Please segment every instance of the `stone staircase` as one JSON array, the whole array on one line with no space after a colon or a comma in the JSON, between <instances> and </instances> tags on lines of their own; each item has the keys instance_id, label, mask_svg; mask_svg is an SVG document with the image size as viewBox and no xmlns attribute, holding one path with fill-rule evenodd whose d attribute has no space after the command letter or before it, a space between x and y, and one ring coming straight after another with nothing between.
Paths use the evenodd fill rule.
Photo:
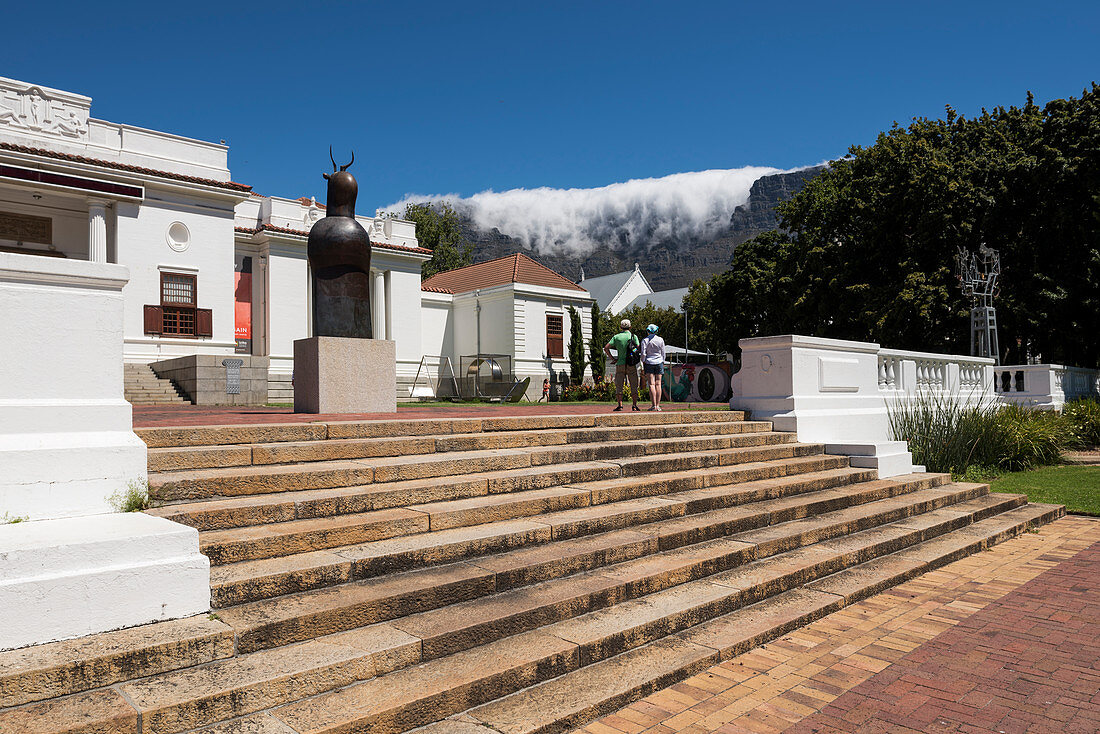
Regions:
<instances>
[{"instance_id":1,"label":"stone staircase","mask_svg":"<svg viewBox=\"0 0 1100 734\"><path fill-rule=\"evenodd\" d=\"M403 731L422 726L430 733L517 734L566 730L866 596L1058 517L1063 507L1028 504L1022 495L990 494L986 485L951 482L946 474L917 474L879 480L874 473L731 410L146 429L153 513L199 528L202 549L210 558L213 614L0 653L0 732L202 732L206 734L335 734Z\"/></svg>"},{"instance_id":2,"label":"stone staircase","mask_svg":"<svg viewBox=\"0 0 1100 734\"><path fill-rule=\"evenodd\" d=\"M145 364L125 363L124 368L124 398L133 405L156 405L191 404L189 399L171 380L158 377L151 367Z\"/></svg>"}]
</instances>

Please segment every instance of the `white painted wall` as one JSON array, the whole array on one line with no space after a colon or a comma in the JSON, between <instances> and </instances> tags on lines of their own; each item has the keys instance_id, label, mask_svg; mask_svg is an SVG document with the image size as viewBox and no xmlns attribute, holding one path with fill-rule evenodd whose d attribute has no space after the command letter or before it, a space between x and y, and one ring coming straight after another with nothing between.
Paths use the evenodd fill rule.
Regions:
<instances>
[{"instance_id":1,"label":"white painted wall","mask_svg":"<svg viewBox=\"0 0 1100 734\"><path fill-rule=\"evenodd\" d=\"M912 458L904 442L892 441L886 399L879 387L878 344L812 337L787 335L739 340L743 366L734 379L735 392L730 402L731 409L750 411L753 419L771 420L777 430L797 432L799 441L825 444L828 452L849 455L852 465L877 469L881 478L913 472Z\"/></svg>"},{"instance_id":2,"label":"white painted wall","mask_svg":"<svg viewBox=\"0 0 1100 734\"><path fill-rule=\"evenodd\" d=\"M426 292L422 292L422 305L421 309L422 317L422 354L429 355L445 355L454 358L454 317L452 309L453 297L449 294L441 294Z\"/></svg>"},{"instance_id":3,"label":"white painted wall","mask_svg":"<svg viewBox=\"0 0 1100 734\"><path fill-rule=\"evenodd\" d=\"M0 342L5 353L0 368L0 515L41 519L109 512L107 496L146 476L146 448L131 430L131 408L122 393L122 290L127 278L126 268L118 265L0 253Z\"/></svg>"},{"instance_id":4,"label":"white painted wall","mask_svg":"<svg viewBox=\"0 0 1100 734\"><path fill-rule=\"evenodd\" d=\"M1 649L21 647L200 613L209 608L209 562L199 551L197 530L139 513L113 513L108 497L146 479L147 447L132 431L131 407L123 398L123 333L125 266L0 252L0 342L6 350L0 364L0 568Z\"/></svg>"},{"instance_id":5,"label":"white painted wall","mask_svg":"<svg viewBox=\"0 0 1100 734\"><path fill-rule=\"evenodd\" d=\"M231 354L235 349L233 282L234 246L232 199L185 198L149 187L146 200L140 204L117 203L117 258L131 271L131 281L123 291L126 303L125 323L126 359L130 361L153 361L170 357L200 353ZM161 271L197 274L198 307L212 309L213 339L167 338L143 334L143 306L160 304L160 275ZM174 222L182 222L190 232L190 244L181 253L170 247L166 238L168 229Z\"/></svg>"},{"instance_id":6,"label":"white painted wall","mask_svg":"<svg viewBox=\"0 0 1100 734\"><path fill-rule=\"evenodd\" d=\"M304 245L271 242L267 250L267 278L266 311L268 322L268 347L271 360L269 371L288 373L293 371L293 342L297 339L306 338L310 332L309 287L309 275L308 262Z\"/></svg>"},{"instance_id":7,"label":"white painted wall","mask_svg":"<svg viewBox=\"0 0 1100 734\"><path fill-rule=\"evenodd\" d=\"M639 271L635 270L631 276L618 293L607 306L600 304L604 311L616 315L628 306L633 300L639 296L651 294L653 290Z\"/></svg>"}]
</instances>

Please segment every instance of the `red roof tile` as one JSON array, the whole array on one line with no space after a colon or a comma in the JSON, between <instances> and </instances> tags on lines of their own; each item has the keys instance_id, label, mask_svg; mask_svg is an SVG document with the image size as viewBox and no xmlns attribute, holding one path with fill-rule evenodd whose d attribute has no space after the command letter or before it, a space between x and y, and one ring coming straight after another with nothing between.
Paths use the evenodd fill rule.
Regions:
<instances>
[{"instance_id":1,"label":"red roof tile","mask_svg":"<svg viewBox=\"0 0 1100 734\"><path fill-rule=\"evenodd\" d=\"M448 294L452 294L454 292L448 289L422 284L421 289L423 291L438 293Z\"/></svg>"},{"instance_id":2,"label":"red roof tile","mask_svg":"<svg viewBox=\"0 0 1100 734\"><path fill-rule=\"evenodd\" d=\"M569 290L584 291L581 287L530 257L521 253L511 255L457 269L436 274L422 283L422 289L440 289L444 292L461 293L511 283L521 283Z\"/></svg>"},{"instance_id":3,"label":"red roof tile","mask_svg":"<svg viewBox=\"0 0 1100 734\"><path fill-rule=\"evenodd\" d=\"M309 206L313 204L322 209L326 208L325 204L318 202L313 201L310 197L300 197L296 200L300 203L305 206Z\"/></svg>"},{"instance_id":4,"label":"red roof tile","mask_svg":"<svg viewBox=\"0 0 1100 734\"><path fill-rule=\"evenodd\" d=\"M40 156L55 159L100 166L113 169L182 181L243 192L251 191L251 186L230 181L226 182L146 168L117 162L91 158L44 149L4 142L0 142L0 150L7 150Z\"/></svg>"}]
</instances>

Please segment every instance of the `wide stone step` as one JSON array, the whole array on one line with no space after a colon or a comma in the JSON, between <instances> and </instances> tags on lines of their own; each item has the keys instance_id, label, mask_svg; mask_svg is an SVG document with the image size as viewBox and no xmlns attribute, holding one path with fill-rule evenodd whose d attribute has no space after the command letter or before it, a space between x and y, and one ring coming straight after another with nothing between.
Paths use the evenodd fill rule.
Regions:
<instances>
[{"instance_id":1,"label":"wide stone step","mask_svg":"<svg viewBox=\"0 0 1100 734\"><path fill-rule=\"evenodd\" d=\"M648 425L569 429L553 429L371 438L289 441L261 444L241 444L215 447L149 448L149 472L160 472L204 468L310 462L423 454L601 442L605 443L635 440L668 439L771 431L770 422L730 420L726 422Z\"/></svg>"},{"instance_id":2,"label":"wide stone step","mask_svg":"<svg viewBox=\"0 0 1100 734\"><path fill-rule=\"evenodd\" d=\"M705 577L674 583L599 609L565 608L565 617L524 633L504 624L499 640L471 639L471 614L429 613L343 632L295 645L218 660L124 684L118 688L82 693L0 712L0 731L68 732L77 719L85 731L136 730L139 711L143 731L180 732L218 721L235 720L203 731L210 734L299 731L402 731L468 709L464 721L481 721L499 731L556 731L580 724L723 658L738 654L857 599L1060 516L1062 507L1032 505L1002 512L1025 501L1020 495L984 495L949 507L767 558L758 558ZM146 656L101 645L86 665L107 675L98 681L67 679L65 663L24 676L86 685L120 680L108 662L125 654L140 661ZM498 601L475 612L493 608L507 613L532 607L516 597L504 605ZM425 730L434 733L453 732L456 721L446 721ZM158 672L130 666L135 678ZM484 616L474 627L494 629ZM57 686L42 695L58 695ZM215 634L230 641L222 628Z\"/></svg>"},{"instance_id":3,"label":"wide stone step","mask_svg":"<svg viewBox=\"0 0 1100 734\"><path fill-rule=\"evenodd\" d=\"M521 470L533 467L593 461L611 461L619 465L623 476L690 469L744 461L737 452L747 448L774 447L792 444L795 436L789 433L769 432L642 442L596 443L531 448L452 452L442 455L419 455L253 467L236 467L150 474L150 496L157 501L200 499L313 489L332 488L499 471ZM774 452L775 456L755 455L750 461L821 452L821 445L799 445L808 448ZM681 452L689 440L706 450L670 454L660 452Z\"/></svg>"},{"instance_id":4,"label":"wide stone step","mask_svg":"<svg viewBox=\"0 0 1100 734\"><path fill-rule=\"evenodd\" d=\"M840 595L802 588L786 568L805 565L803 559L777 558L760 563L756 571L787 582L776 585L776 595L744 594L745 589L725 577L686 584L610 608L468 648L416 666L271 710L266 716L299 732L373 731L399 732L465 711L465 722L480 722L499 732L550 732L576 726L650 692L842 607L845 602ZM850 548L821 549L816 567L819 574L831 565L825 558L852 554ZM1012 517L1010 524L1019 532L1037 519L1033 515ZM919 533L899 527L894 534L919 543ZM446 723L425 730L432 732L456 731ZM750 600L761 595L765 600L742 607L742 598ZM989 535L989 528L981 526L972 535ZM850 546L857 546L861 539L847 538ZM870 550L882 544L871 541L865 545ZM917 545L927 556L936 554ZM921 561L931 568L936 561Z\"/></svg>"},{"instance_id":5,"label":"wide stone step","mask_svg":"<svg viewBox=\"0 0 1100 734\"><path fill-rule=\"evenodd\" d=\"M462 718L470 732L479 731L478 724L504 734L538 734L562 731L579 726L663 687L694 674L720 660L734 657L828 614L848 603L843 597L813 588L797 588L654 642L465 711ZM1053 506L1027 505L898 552L914 567L910 574L892 581L896 583L954 560L950 548L973 539L983 548L1056 518L1061 512ZM357 715L337 717L331 709L327 722L307 730L306 707L300 703L274 710L270 715L280 722L296 721L303 726L295 731L334 732L331 722L358 719ZM440 734L455 730L450 721L424 728L424 734ZM862 596L853 596L853 600L876 592L872 585ZM372 731L401 731L384 727ZM885 556L882 564L894 556Z\"/></svg>"},{"instance_id":6,"label":"wide stone step","mask_svg":"<svg viewBox=\"0 0 1100 734\"><path fill-rule=\"evenodd\" d=\"M429 502L455 500L513 491L585 484L591 488L595 503L780 476L847 466L847 457L825 456L818 452L797 457L802 445L788 445L740 450L740 456L744 461L702 471L660 473L647 476L620 477L618 464L590 462L554 467L540 467L522 472L493 472L343 488L309 490L170 504L146 511L202 530L213 530L356 513ZM781 453L789 456L763 460L765 453Z\"/></svg>"},{"instance_id":7,"label":"wide stone step","mask_svg":"<svg viewBox=\"0 0 1100 734\"><path fill-rule=\"evenodd\" d=\"M212 660L231 657L234 653L233 630L222 622L201 615L196 617L162 622L75 639L0 652L0 709L108 685L133 678L201 664Z\"/></svg>"},{"instance_id":8,"label":"wide stone step","mask_svg":"<svg viewBox=\"0 0 1100 734\"><path fill-rule=\"evenodd\" d=\"M758 508L745 508L744 518L717 517L712 543L686 547L673 545L685 536L679 532L664 536L667 525L659 522L645 528L656 534L657 547L662 549L662 538L668 537L669 548L588 573L599 578L586 593L592 598L613 601L653 591L662 584L670 585L720 571L747 560L890 522L968 499L988 490L982 485L919 490L888 499L873 500L871 495L852 494L852 501L863 500L865 504L845 507L810 518L789 521L775 527L776 535L755 539L749 531L742 540L724 537L720 529L763 526L771 516L774 522L801 515L797 505L772 509L767 501ZM353 582L227 608L218 614L237 631L238 650L247 651L265 649L413 614L483 596L515 582L519 558L508 558L504 569L491 557ZM545 559L527 559L530 564L542 563L541 574L554 574L555 568L545 566ZM891 488L882 487L878 496L889 493ZM568 573L571 569L559 567L555 570Z\"/></svg>"},{"instance_id":9,"label":"wide stone step","mask_svg":"<svg viewBox=\"0 0 1100 734\"><path fill-rule=\"evenodd\" d=\"M570 415L505 416L493 418L455 418L404 420L340 421L302 423L185 427L143 428L135 431L150 448L269 443L287 441L303 441L433 435L504 431L522 431L556 429L650 425L723 423L744 420L746 414L741 411L717 410L706 411L686 410L655 413L618 413Z\"/></svg>"},{"instance_id":10,"label":"wide stone step","mask_svg":"<svg viewBox=\"0 0 1100 734\"><path fill-rule=\"evenodd\" d=\"M216 607L224 606L431 565L619 530L702 511L690 491L666 496L629 499L567 511L546 512L534 517L491 522L325 550L314 550L289 556L215 566L211 572L212 600ZM694 538L712 538L736 524L743 529L778 518L792 519L819 507L834 509L842 504L943 483L945 475L920 475L904 481L871 481L875 472L847 467L727 486L724 504L720 502L716 487L708 491L705 508L709 510L790 495L796 496L865 481L859 491L816 496L803 502L754 506L751 512L739 513L735 520L726 514L701 518L688 529L675 524L650 527L653 533L665 532L664 548ZM590 563L603 558L616 547L597 543L592 549L580 543ZM572 548L558 548L547 552L571 556L573 564L584 562ZM518 569L525 568L518 557L505 562L517 564L511 575L519 579ZM629 535L622 540L627 547L635 547L636 537ZM530 556L537 560L547 553L536 551ZM674 529L678 539L669 539Z\"/></svg>"},{"instance_id":11,"label":"wide stone step","mask_svg":"<svg viewBox=\"0 0 1100 734\"><path fill-rule=\"evenodd\" d=\"M200 537L202 551L216 565L338 547L417 533L477 525L630 499L666 494L701 487L710 470L648 476L642 481L632 478L589 483L573 481L567 485L505 493L481 494L467 498L406 505L402 508L377 510L347 515L291 520L255 526L206 531ZM726 485L753 480L753 476L783 476L830 468L845 469L843 476L850 481L862 481L873 476L870 471L848 472L844 457L822 457L809 461L794 459L791 466L776 461L752 471L725 472L716 476L709 491L688 495L690 513L733 504L729 497L738 497L740 502L767 497L765 485L752 484L734 491L715 487L721 479Z\"/></svg>"},{"instance_id":12,"label":"wide stone step","mask_svg":"<svg viewBox=\"0 0 1100 734\"><path fill-rule=\"evenodd\" d=\"M587 612L586 594L599 586L597 574L588 574L536 587L530 587L280 648L242 655L121 685L119 690L141 714L144 731L177 732L252 713L404 669L414 680L419 674L408 670L415 664L438 659L440 669L455 672L456 653L478 649L468 660L488 664L487 650L495 654L551 636L575 646L567 668L573 670L598 662L820 578L844 566L877 558L958 528L1019 503L1020 497L1000 496L993 501L987 496L927 514L919 527L903 521L771 557L751 561L725 572L651 591L635 598ZM534 632L524 629L540 619L550 621ZM609 578L613 585L629 575L621 571ZM397 686L400 680L389 677L386 686ZM556 672L542 670L540 681ZM511 646L494 645L510 639ZM424 687L408 688L424 694Z\"/></svg>"}]
</instances>

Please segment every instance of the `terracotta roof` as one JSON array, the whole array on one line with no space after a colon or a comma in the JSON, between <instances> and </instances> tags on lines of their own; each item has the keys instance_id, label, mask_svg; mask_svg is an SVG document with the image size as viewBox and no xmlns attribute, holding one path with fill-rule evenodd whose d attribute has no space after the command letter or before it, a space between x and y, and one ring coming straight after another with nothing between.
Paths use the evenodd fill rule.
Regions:
<instances>
[{"instance_id":1,"label":"terracotta roof","mask_svg":"<svg viewBox=\"0 0 1100 734\"><path fill-rule=\"evenodd\" d=\"M62 153L46 149L36 148L4 142L0 142L0 150L7 150L62 160L100 166L113 169L154 176L243 192L251 191L251 186L230 181L226 182L146 168L117 162L91 158L78 155Z\"/></svg>"},{"instance_id":2,"label":"terracotta roof","mask_svg":"<svg viewBox=\"0 0 1100 734\"><path fill-rule=\"evenodd\" d=\"M429 285L422 284L421 289L423 291L438 293L449 294L453 294L454 291L445 288L437 287Z\"/></svg>"},{"instance_id":3,"label":"terracotta roof","mask_svg":"<svg viewBox=\"0 0 1100 734\"><path fill-rule=\"evenodd\" d=\"M511 283L521 283L568 290L585 291L581 287L526 255L519 253L437 274L422 283L422 289L444 289L440 292L461 293Z\"/></svg>"},{"instance_id":4,"label":"terracotta roof","mask_svg":"<svg viewBox=\"0 0 1100 734\"><path fill-rule=\"evenodd\" d=\"M300 197L296 200L300 203L305 206L309 206L314 204L318 207L322 209L326 208L325 204L319 202L315 202L309 197Z\"/></svg>"},{"instance_id":5,"label":"terracotta roof","mask_svg":"<svg viewBox=\"0 0 1100 734\"><path fill-rule=\"evenodd\" d=\"M401 251L405 251L431 255L432 254L432 250L426 248L416 247L412 247L387 243L382 243L372 242L372 247L376 247Z\"/></svg>"},{"instance_id":6,"label":"terracotta roof","mask_svg":"<svg viewBox=\"0 0 1100 734\"><path fill-rule=\"evenodd\" d=\"M295 235L303 237L308 237L309 232L304 230L299 230L264 224L257 228L235 227L235 231L246 234L254 234L264 231ZM372 242L371 243L372 248L377 248L431 255L432 251L430 249L386 243Z\"/></svg>"}]
</instances>

